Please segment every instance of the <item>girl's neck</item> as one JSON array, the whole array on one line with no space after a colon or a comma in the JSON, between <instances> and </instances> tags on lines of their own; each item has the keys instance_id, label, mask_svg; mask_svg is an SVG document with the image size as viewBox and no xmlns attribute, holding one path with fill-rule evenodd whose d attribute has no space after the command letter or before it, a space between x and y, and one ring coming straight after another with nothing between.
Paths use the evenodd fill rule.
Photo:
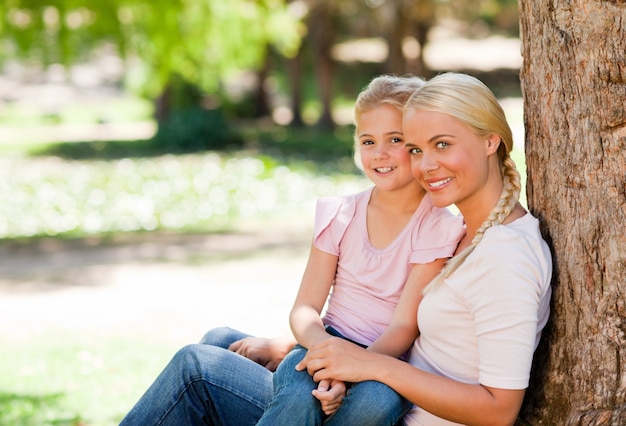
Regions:
<instances>
[{"instance_id":1,"label":"girl's neck","mask_svg":"<svg viewBox=\"0 0 626 426\"><path fill-rule=\"evenodd\" d=\"M370 205L380 209L401 213L409 211L415 211L421 202L425 194L425 190L418 184L414 185L408 185L402 188L391 191L386 191L376 187L373 188L370 198Z\"/></svg>"}]
</instances>

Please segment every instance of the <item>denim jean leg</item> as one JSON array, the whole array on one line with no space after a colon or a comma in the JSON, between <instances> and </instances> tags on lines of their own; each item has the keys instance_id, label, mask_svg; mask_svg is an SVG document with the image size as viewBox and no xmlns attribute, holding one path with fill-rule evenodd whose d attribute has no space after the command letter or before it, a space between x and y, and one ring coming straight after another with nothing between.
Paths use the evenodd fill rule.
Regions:
<instances>
[{"instance_id":1,"label":"denim jean leg","mask_svg":"<svg viewBox=\"0 0 626 426\"><path fill-rule=\"evenodd\" d=\"M218 327L208 331L202 338L199 343L207 345L211 345L227 349L234 342L250 336L250 335L234 329L227 327Z\"/></svg>"},{"instance_id":2,"label":"denim jean leg","mask_svg":"<svg viewBox=\"0 0 626 426\"><path fill-rule=\"evenodd\" d=\"M321 425L324 417L320 403L311 393L317 386L307 371L296 371L295 367L303 358L308 351L298 344L282 361L273 376L274 396L268 404L264 414L256 426L290 426L294 425L305 426Z\"/></svg>"},{"instance_id":3,"label":"denim jean leg","mask_svg":"<svg viewBox=\"0 0 626 426\"><path fill-rule=\"evenodd\" d=\"M262 414L273 393L271 372L253 361L222 348L210 345L195 344L186 346L179 350L155 381L122 421L119 426L133 426L216 425L233 426L254 425Z\"/></svg>"},{"instance_id":4,"label":"denim jean leg","mask_svg":"<svg viewBox=\"0 0 626 426\"><path fill-rule=\"evenodd\" d=\"M341 405L337 412L327 419L324 426L370 426L397 425L405 414L410 410L412 404L389 387L382 383L374 381L363 381L365 382L356 383L349 389L347 395L343 400Z\"/></svg>"}]
</instances>

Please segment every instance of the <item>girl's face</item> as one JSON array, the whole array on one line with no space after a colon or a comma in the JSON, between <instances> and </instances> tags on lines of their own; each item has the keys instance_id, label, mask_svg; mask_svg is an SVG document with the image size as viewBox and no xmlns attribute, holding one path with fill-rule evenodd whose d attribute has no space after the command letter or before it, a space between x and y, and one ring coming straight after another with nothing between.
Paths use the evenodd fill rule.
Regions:
<instances>
[{"instance_id":1,"label":"girl's face","mask_svg":"<svg viewBox=\"0 0 626 426\"><path fill-rule=\"evenodd\" d=\"M464 207L471 209L480 209L485 200L481 195L494 184L493 174L494 160L497 168L497 158L495 154L499 145L499 138L496 134L488 137L476 135L469 126L449 115L437 112L426 112L408 109L404 114L403 125L407 150L411 156L411 167L414 176L431 195L433 202L436 206L443 207L455 204L463 213Z\"/></svg>"},{"instance_id":2,"label":"girl's face","mask_svg":"<svg viewBox=\"0 0 626 426\"><path fill-rule=\"evenodd\" d=\"M402 113L392 106L384 104L375 108L362 113L359 118L357 130L358 147L363 168L365 175L381 190L394 190L416 182L411 172L411 160L406 148L402 128Z\"/></svg>"}]
</instances>

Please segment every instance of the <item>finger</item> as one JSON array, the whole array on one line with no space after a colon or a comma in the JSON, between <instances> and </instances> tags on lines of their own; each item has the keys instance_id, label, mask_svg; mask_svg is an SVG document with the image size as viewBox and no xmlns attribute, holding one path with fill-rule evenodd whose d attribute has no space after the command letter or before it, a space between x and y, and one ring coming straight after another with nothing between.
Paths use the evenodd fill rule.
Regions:
<instances>
[{"instance_id":1,"label":"finger","mask_svg":"<svg viewBox=\"0 0 626 426\"><path fill-rule=\"evenodd\" d=\"M341 404L334 404L324 407L322 407L323 412L327 415L329 415L333 414L339 409L340 405Z\"/></svg>"},{"instance_id":2,"label":"finger","mask_svg":"<svg viewBox=\"0 0 626 426\"><path fill-rule=\"evenodd\" d=\"M238 352L242 345L243 345L244 339L240 339L230 344L228 348L231 351L239 353L240 352Z\"/></svg>"},{"instance_id":3,"label":"finger","mask_svg":"<svg viewBox=\"0 0 626 426\"><path fill-rule=\"evenodd\" d=\"M296 371L302 371L306 369L307 367L307 359L305 356L295 367Z\"/></svg>"},{"instance_id":4,"label":"finger","mask_svg":"<svg viewBox=\"0 0 626 426\"><path fill-rule=\"evenodd\" d=\"M330 381L326 380L323 380L319 382L317 389L319 391L328 391L330 387Z\"/></svg>"}]
</instances>

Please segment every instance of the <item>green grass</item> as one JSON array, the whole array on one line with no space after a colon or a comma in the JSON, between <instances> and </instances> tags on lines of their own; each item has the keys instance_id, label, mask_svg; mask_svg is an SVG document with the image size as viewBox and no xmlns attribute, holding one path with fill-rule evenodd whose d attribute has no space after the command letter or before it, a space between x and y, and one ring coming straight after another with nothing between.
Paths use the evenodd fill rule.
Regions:
<instances>
[{"instance_id":1,"label":"green grass","mask_svg":"<svg viewBox=\"0 0 626 426\"><path fill-rule=\"evenodd\" d=\"M27 340L7 337L0 339L1 347L11 349L0 351L0 424L15 426L46 426L50 425L85 426L109 426L116 425L162 369L178 347L164 341L153 341L143 337L135 338L82 333L78 334L55 332Z\"/></svg>"},{"instance_id":2,"label":"green grass","mask_svg":"<svg viewBox=\"0 0 626 426\"><path fill-rule=\"evenodd\" d=\"M333 134L324 134L310 129L294 130L274 126L264 129L242 129L247 144L244 150L217 152L208 151L181 155L164 154L154 150L149 141L73 143L34 145L26 148L27 156L0 158L0 202L5 208L0 210L0 239L28 238L47 236L77 238L92 235L161 230L181 232L212 232L231 227L239 221L300 212L319 196L353 191L365 187L366 181L351 161L351 130L339 129Z\"/></svg>"}]
</instances>

